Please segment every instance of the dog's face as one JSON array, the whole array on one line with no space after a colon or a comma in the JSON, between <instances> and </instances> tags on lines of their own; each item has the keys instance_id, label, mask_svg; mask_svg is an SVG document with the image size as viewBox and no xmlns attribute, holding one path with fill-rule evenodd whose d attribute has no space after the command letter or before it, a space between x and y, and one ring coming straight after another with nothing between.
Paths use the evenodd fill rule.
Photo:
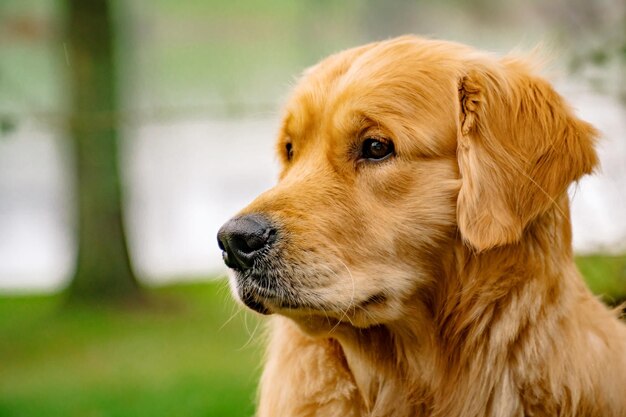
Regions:
<instances>
[{"instance_id":1,"label":"dog's face","mask_svg":"<svg viewBox=\"0 0 626 417\"><path fill-rule=\"evenodd\" d=\"M397 320L405 314L405 305L415 294L434 285L447 250L460 235L477 251L516 241L526 225L542 211L538 202L528 211L509 198L496 176L499 164L515 163L508 168L528 170L526 158L511 163L515 151L506 146L526 146L527 134L509 135L511 143L496 150L485 138L500 137L510 127L504 119L516 107L507 102L512 95L502 84L498 70L486 77L467 72L470 61L478 65L475 52L460 45L407 37L349 50L326 59L303 75L288 104L276 147L282 167L278 185L264 193L221 229L218 238L227 264L233 269L231 280L234 291L245 304L261 313L280 313L296 319L315 316L349 322L360 327ZM589 170L595 161L594 156L575 171L540 184L546 201L563 192L569 182ZM490 100L484 89L492 85L507 97ZM496 107L504 107L500 119L485 115ZM555 143L535 146L541 156ZM494 188L494 195L487 200L485 193ZM588 125L575 128L590 131ZM524 192L525 182L516 192Z\"/></svg>"}]
</instances>

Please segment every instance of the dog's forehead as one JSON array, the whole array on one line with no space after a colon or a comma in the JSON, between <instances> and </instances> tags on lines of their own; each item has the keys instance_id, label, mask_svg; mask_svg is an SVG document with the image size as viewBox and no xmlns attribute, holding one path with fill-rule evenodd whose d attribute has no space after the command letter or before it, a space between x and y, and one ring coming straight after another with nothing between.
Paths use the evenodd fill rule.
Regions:
<instances>
[{"instance_id":1,"label":"dog's forehead","mask_svg":"<svg viewBox=\"0 0 626 417\"><path fill-rule=\"evenodd\" d=\"M296 86L286 107L281 137L295 143L325 137L316 133L322 129L330 127L347 134L352 133L366 119L381 125L396 124L395 128L403 130L406 135L423 139L424 153L440 153L438 141L442 135L450 138L450 129L455 127L454 115L457 102L457 74L459 66L458 53L454 45L411 38L390 42L383 42L339 53L330 57L308 70ZM454 144L446 143L445 148L449 148Z\"/></svg>"},{"instance_id":2,"label":"dog's forehead","mask_svg":"<svg viewBox=\"0 0 626 417\"><path fill-rule=\"evenodd\" d=\"M321 123L320 118L326 114L325 110L337 94L338 83L354 63L355 59L372 46L367 44L366 46L341 52L331 56L305 71L302 77L294 88L290 99L287 103L283 125L285 131L295 137L303 136L303 132L309 132Z\"/></svg>"}]
</instances>

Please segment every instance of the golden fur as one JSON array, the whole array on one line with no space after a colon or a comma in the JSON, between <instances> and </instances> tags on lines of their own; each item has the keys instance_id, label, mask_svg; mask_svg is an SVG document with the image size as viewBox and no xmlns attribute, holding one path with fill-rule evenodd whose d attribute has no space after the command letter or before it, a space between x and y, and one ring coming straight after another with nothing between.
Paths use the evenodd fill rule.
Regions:
<instances>
[{"instance_id":1,"label":"golden fur","mask_svg":"<svg viewBox=\"0 0 626 417\"><path fill-rule=\"evenodd\" d=\"M262 213L278 225L282 237L277 243L280 256L271 275L291 289L280 302L259 294L258 299L271 313L271 337L261 383L258 410L259 417L350 416L439 417L553 416L626 417L626 327L588 291L573 261L567 187L598 165L593 145L597 134L593 127L577 118L563 100L523 59L508 57L500 59L459 44L411 37L403 37L348 50L327 58L304 74L287 105L278 143L282 169L279 184L259 197L241 213ZM396 155L381 162L359 161L357 155L365 137L392 139Z\"/></svg>"}]
</instances>

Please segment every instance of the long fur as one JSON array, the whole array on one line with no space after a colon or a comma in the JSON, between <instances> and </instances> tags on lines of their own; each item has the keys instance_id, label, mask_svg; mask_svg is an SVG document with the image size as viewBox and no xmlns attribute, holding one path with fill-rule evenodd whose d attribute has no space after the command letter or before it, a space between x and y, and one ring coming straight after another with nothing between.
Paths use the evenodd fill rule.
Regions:
<instances>
[{"instance_id":1,"label":"long fur","mask_svg":"<svg viewBox=\"0 0 626 417\"><path fill-rule=\"evenodd\" d=\"M264 213L278 226L279 240L255 272L270 277L276 290L250 290L271 313L271 335L259 394L258 417L350 416L439 417L553 416L626 417L626 326L589 292L573 262L567 187L598 165L594 148L596 130L576 117L560 96L519 57L497 58L460 44L410 37L404 37L345 51L324 60L304 74L287 105L277 147L282 166L279 184L259 197L241 213ZM358 161L358 151L368 136L392 140L396 154L383 162ZM249 282L233 277L235 289Z\"/></svg>"}]
</instances>

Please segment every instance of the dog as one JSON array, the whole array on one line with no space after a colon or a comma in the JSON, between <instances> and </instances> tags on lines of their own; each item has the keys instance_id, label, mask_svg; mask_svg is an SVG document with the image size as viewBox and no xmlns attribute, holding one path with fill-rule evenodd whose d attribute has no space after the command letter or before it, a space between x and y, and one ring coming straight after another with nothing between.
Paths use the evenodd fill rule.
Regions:
<instances>
[{"instance_id":1,"label":"dog","mask_svg":"<svg viewBox=\"0 0 626 417\"><path fill-rule=\"evenodd\" d=\"M599 133L589 124L579 119L527 58L511 56L499 58L457 43L406 36L338 52L305 71L287 103L277 143L281 169L277 185L261 195L220 229L217 240L231 272L230 283L236 298L256 312L270 316L270 338L259 391L258 417L334 416L455 417L545 416L626 417L626 326L587 289L573 261L568 185L594 170L599 161L593 148Z\"/></svg>"}]
</instances>

